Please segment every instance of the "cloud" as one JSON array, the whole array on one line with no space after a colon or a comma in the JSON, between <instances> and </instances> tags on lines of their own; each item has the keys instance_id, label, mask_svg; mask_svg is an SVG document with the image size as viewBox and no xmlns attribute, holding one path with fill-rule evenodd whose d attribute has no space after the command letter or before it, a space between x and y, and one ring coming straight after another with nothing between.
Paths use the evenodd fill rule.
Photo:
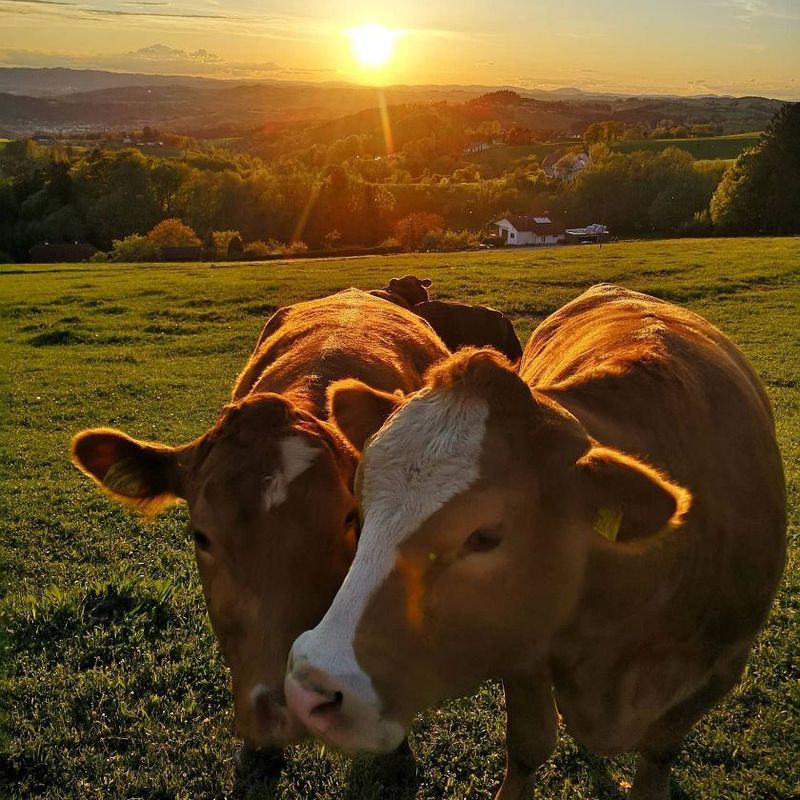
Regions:
<instances>
[{"instance_id":1,"label":"cloud","mask_svg":"<svg viewBox=\"0 0 800 800\"><path fill-rule=\"evenodd\" d=\"M175 27L180 25L196 33L200 25L212 27L215 32L224 24L226 31L285 41L319 41L321 37L340 36L339 28L331 22L309 16L265 13L258 9L235 12L227 11L225 5L218 5L219 10L209 10L177 7L174 3L163 0L116 0L106 5L94 4L85 0L0 0L0 13L29 17L36 15L79 22L100 24L124 20L151 31L155 25Z\"/></svg>"},{"instance_id":2,"label":"cloud","mask_svg":"<svg viewBox=\"0 0 800 800\"><path fill-rule=\"evenodd\" d=\"M769 18L781 20L800 20L800 10L795 0L714 0L714 6L726 8L734 12L734 17L747 26L754 20L762 18Z\"/></svg>"},{"instance_id":3,"label":"cloud","mask_svg":"<svg viewBox=\"0 0 800 800\"><path fill-rule=\"evenodd\" d=\"M224 60L219 56L204 49L200 49L190 52L157 43L125 54L123 54L133 59L142 59L148 61L181 61L206 64L225 64Z\"/></svg>"},{"instance_id":4,"label":"cloud","mask_svg":"<svg viewBox=\"0 0 800 800\"><path fill-rule=\"evenodd\" d=\"M156 43L131 52L112 54L78 55L74 54L43 52L28 50L10 50L0 51L0 63L6 66L35 67L61 66L79 69L95 69L152 74L175 74L239 79L244 78L275 77L295 71L272 62L241 62L229 61L218 55L205 49L188 51Z\"/></svg>"}]
</instances>

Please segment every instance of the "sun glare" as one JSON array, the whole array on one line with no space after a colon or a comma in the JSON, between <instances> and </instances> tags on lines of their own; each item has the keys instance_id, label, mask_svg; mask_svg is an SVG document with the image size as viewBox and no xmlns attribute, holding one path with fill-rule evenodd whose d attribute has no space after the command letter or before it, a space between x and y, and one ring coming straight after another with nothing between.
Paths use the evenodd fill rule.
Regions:
<instances>
[{"instance_id":1,"label":"sun glare","mask_svg":"<svg viewBox=\"0 0 800 800\"><path fill-rule=\"evenodd\" d=\"M378 68L387 64L392 58L396 41L400 35L398 31L393 31L378 23L368 23L347 31L351 41L354 56L363 67L372 68Z\"/></svg>"}]
</instances>

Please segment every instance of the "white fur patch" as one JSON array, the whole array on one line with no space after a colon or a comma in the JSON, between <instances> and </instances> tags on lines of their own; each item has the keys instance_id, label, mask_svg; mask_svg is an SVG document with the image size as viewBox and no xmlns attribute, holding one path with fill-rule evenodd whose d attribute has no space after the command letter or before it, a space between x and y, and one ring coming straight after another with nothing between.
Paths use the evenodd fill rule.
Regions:
<instances>
[{"instance_id":1,"label":"white fur patch","mask_svg":"<svg viewBox=\"0 0 800 800\"><path fill-rule=\"evenodd\" d=\"M489 407L485 400L448 391L432 392L415 396L374 438L363 455L360 471L363 528L354 562L331 607L317 627L299 637L292 648L295 667L308 665L325 672L358 697L358 706L372 705L371 713L361 713L364 727L371 728L374 742L385 735L374 715L379 702L369 677L361 669L355 657L353 641L358 624L370 598L395 566L397 547L421 526L423 522L450 500L470 487L479 477L481 453Z\"/></svg>"},{"instance_id":2,"label":"white fur patch","mask_svg":"<svg viewBox=\"0 0 800 800\"><path fill-rule=\"evenodd\" d=\"M263 506L265 513L287 500L289 486L291 482L308 469L320 451L314 447L303 436L292 436L285 439L280 445L281 457L281 467L276 470L274 474L264 478Z\"/></svg>"}]
</instances>

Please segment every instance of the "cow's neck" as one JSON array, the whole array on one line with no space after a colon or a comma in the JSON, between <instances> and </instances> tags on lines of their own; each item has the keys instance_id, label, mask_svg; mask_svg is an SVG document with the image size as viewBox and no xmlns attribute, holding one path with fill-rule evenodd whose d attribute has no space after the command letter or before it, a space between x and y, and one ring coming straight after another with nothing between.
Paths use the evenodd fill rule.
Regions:
<instances>
[{"instance_id":1,"label":"cow's neck","mask_svg":"<svg viewBox=\"0 0 800 800\"><path fill-rule=\"evenodd\" d=\"M691 537L687 528L635 542L612 543L589 531L588 554L582 594L575 617L584 620L595 630L622 629L654 615L663 615L664 609L681 590L681 585L694 558L690 548ZM615 403L607 403L596 381L553 389L537 390L557 401L580 421L593 438L602 444L635 454L649 451L658 434L653 425L620 414ZM656 465L663 467L663 460L654 453Z\"/></svg>"},{"instance_id":2,"label":"cow's neck","mask_svg":"<svg viewBox=\"0 0 800 800\"><path fill-rule=\"evenodd\" d=\"M573 618L597 633L604 631L613 633L621 629L633 630L639 625L647 625L649 620L662 619L670 616L669 610L680 606L684 579L691 564L690 539L686 530L682 529L646 540L623 543L611 543L591 532L581 594Z\"/></svg>"}]
</instances>

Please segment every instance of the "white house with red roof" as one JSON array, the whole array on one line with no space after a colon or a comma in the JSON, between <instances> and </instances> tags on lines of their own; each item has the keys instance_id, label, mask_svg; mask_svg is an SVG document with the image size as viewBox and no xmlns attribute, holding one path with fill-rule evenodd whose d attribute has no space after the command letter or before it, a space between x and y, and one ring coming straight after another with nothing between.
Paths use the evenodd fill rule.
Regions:
<instances>
[{"instance_id":1,"label":"white house with red roof","mask_svg":"<svg viewBox=\"0 0 800 800\"><path fill-rule=\"evenodd\" d=\"M547 216L523 215L510 215L492 223L498 236L508 245L512 246L531 245L553 245L565 242L565 228L553 222Z\"/></svg>"}]
</instances>

